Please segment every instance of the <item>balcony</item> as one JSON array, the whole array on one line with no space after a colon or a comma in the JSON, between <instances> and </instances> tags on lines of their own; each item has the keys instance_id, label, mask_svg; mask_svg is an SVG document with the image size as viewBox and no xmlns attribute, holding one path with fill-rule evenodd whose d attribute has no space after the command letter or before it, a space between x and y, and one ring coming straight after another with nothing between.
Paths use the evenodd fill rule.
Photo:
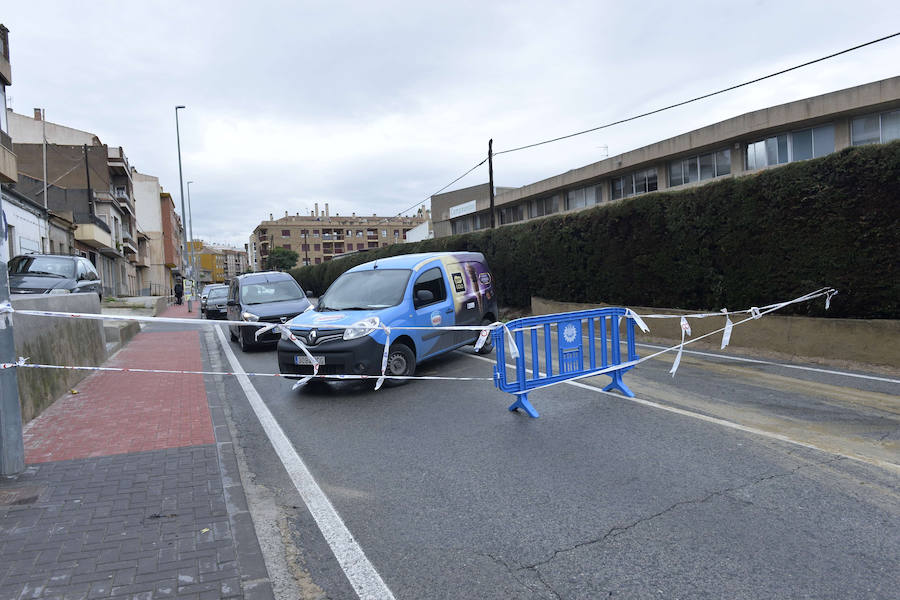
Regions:
<instances>
[{"instance_id":1,"label":"balcony","mask_svg":"<svg viewBox=\"0 0 900 600\"><path fill-rule=\"evenodd\" d=\"M100 250L109 249L113 249L113 242L111 234L103 228L104 224L101 220L99 223L77 223L74 235L75 239L84 244Z\"/></svg>"},{"instance_id":2,"label":"balcony","mask_svg":"<svg viewBox=\"0 0 900 600\"><path fill-rule=\"evenodd\" d=\"M0 183L15 183L17 180L17 165L16 156L12 151L12 143L10 137L0 129Z\"/></svg>"}]
</instances>

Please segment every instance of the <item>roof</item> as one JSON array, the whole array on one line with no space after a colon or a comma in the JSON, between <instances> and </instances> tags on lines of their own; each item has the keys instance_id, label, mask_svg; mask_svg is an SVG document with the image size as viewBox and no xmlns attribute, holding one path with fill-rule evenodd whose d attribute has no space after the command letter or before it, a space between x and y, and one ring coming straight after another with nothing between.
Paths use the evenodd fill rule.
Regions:
<instances>
[{"instance_id":1,"label":"roof","mask_svg":"<svg viewBox=\"0 0 900 600\"><path fill-rule=\"evenodd\" d=\"M242 283L255 283L275 281L288 279L295 280L289 273L277 271L268 271L266 272L255 272L237 276L237 279Z\"/></svg>"},{"instance_id":2,"label":"roof","mask_svg":"<svg viewBox=\"0 0 900 600\"><path fill-rule=\"evenodd\" d=\"M470 261L485 262L483 254L475 252L469 252L461 251L459 252L442 252L420 253L400 255L391 257L381 258L354 267L349 271L357 271L372 270L377 268L382 269L408 269L417 270L432 260L445 257L452 258L458 261Z\"/></svg>"}]
</instances>

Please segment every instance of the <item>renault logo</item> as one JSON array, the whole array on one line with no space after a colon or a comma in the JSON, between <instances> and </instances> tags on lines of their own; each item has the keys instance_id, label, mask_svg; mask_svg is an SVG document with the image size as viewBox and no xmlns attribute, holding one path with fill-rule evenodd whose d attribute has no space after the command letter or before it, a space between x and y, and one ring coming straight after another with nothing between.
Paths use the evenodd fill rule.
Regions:
<instances>
[{"instance_id":1,"label":"renault logo","mask_svg":"<svg viewBox=\"0 0 900 600\"><path fill-rule=\"evenodd\" d=\"M282 324L287 322L287 317L283 316L281 318L280 316L280 321Z\"/></svg>"},{"instance_id":2,"label":"renault logo","mask_svg":"<svg viewBox=\"0 0 900 600\"><path fill-rule=\"evenodd\" d=\"M311 329L308 336L309 341L314 344L317 337L317 330L315 329Z\"/></svg>"}]
</instances>

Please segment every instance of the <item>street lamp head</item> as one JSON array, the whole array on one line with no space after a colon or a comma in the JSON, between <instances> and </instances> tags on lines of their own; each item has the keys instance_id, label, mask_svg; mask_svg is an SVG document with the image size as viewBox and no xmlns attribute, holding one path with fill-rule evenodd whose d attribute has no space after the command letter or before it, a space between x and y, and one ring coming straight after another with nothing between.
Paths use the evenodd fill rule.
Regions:
<instances>
[{"instance_id":1,"label":"street lamp head","mask_svg":"<svg viewBox=\"0 0 900 600\"><path fill-rule=\"evenodd\" d=\"M179 109L182 109L187 108L183 105L179 105L175 107L176 111Z\"/></svg>"}]
</instances>

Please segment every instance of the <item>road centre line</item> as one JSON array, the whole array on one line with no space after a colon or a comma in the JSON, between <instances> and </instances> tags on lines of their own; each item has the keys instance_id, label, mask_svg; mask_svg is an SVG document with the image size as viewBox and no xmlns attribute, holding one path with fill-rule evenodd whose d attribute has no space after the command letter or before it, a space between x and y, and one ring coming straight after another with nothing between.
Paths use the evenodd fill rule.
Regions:
<instances>
[{"instance_id":1,"label":"road centre line","mask_svg":"<svg viewBox=\"0 0 900 600\"><path fill-rule=\"evenodd\" d=\"M869 464L900 473L900 465L882 460L851 453L836 452L807 442L799 441L783 435L744 425L730 421L635 397L630 398L617 393L605 391L597 387L577 381L563 381L562 383L614 397L617 399L627 401L715 424L728 428L762 436L826 453ZM463 352L460 352L465 356L491 363L496 364L494 359ZM507 366L515 366L515 363L507 363ZM531 369L526 368L526 372L533 373ZM540 371L541 376L546 375Z\"/></svg>"},{"instance_id":2,"label":"road centre line","mask_svg":"<svg viewBox=\"0 0 900 600\"><path fill-rule=\"evenodd\" d=\"M215 327L216 332L223 350L252 408L278 456L350 583L361 600L394 600L394 596L317 483L302 459L252 384L230 346L221 327Z\"/></svg>"}]
</instances>

